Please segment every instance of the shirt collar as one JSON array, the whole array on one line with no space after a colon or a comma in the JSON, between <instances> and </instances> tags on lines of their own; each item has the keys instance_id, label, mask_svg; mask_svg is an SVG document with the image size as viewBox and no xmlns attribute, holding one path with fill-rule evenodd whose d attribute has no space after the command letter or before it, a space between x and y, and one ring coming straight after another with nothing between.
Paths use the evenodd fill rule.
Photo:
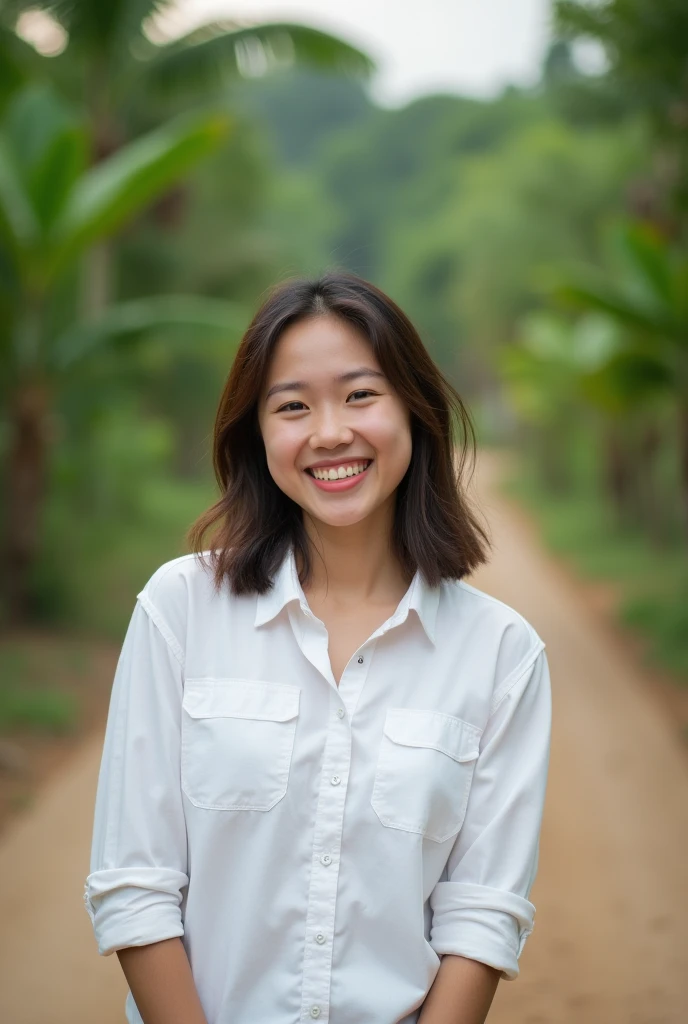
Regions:
<instances>
[{"instance_id":1,"label":"shirt collar","mask_svg":"<svg viewBox=\"0 0 688 1024\"><path fill-rule=\"evenodd\" d=\"M258 595L254 625L260 626L275 618L286 605L297 600L304 614L310 610L298 576L292 544L287 553L274 578L272 587L266 592ZM390 627L401 624L407 617L411 609L415 611L431 643L436 644L435 629L440 596L440 586L428 587L420 572L416 571L409 587L390 620Z\"/></svg>"}]
</instances>

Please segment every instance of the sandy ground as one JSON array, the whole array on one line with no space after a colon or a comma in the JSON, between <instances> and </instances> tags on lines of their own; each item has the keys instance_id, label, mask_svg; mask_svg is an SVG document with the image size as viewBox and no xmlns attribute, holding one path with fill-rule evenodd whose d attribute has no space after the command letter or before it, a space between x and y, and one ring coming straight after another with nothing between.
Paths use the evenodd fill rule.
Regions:
<instances>
[{"instance_id":1,"label":"sandy ground","mask_svg":"<svg viewBox=\"0 0 688 1024\"><path fill-rule=\"evenodd\" d=\"M540 870L531 897L537 908L535 928L522 954L519 980L500 983L489 1024L680 1024L688 1021L688 759L634 658L582 600L580 591L542 550L526 518L496 496L490 485L497 465L485 458L480 469L480 501L491 525L495 547L493 562L470 581L522 611L546 641L552 677L554 722L551 768L541 843ZM33 810L8 829L0 846L0 1020L5 1024L123 1024L126 988L116 956L100 958L81 897L88 868L93 803L103 735L98 733L82 746L43 791Z\"/></svg>"}]
</instances>

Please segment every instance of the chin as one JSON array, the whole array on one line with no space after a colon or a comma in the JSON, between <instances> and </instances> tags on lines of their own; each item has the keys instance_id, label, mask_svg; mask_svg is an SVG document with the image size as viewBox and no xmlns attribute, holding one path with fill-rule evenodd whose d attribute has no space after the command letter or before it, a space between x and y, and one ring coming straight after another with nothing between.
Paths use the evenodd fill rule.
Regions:
<instances>
[{"instance_id":1,"label":"chin","mask_svg":"<svg viewBox=\"0 0 688 1024\"><path fill-rule=\"evenodd\" d=\"M306 508L303 509L313 518L330 527L338 527L342 528L353 526L367 518L372 513L372 509L342 511L338 514L333 514L332 510L322 510L310 507Z\"/></svg>"}]
</instances>

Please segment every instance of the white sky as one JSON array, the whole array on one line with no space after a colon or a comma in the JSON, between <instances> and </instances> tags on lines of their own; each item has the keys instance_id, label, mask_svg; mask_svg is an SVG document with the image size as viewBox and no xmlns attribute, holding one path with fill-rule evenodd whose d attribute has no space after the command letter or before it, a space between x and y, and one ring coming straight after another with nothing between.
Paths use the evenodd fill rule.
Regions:
<instances>
[{"instance_id":1,"label":"white sky","mask_svg":"<svg viewBox=\"0 0 688 1024\"><path fill-rule=\"evenodd\" d=\"M495 95L506 83L529 84L537 79L541 58L549 36L550 0L177 0L177 12L166 17L165 30L178 34L201 22L226 16L249 21L294 20L333 32L370 53L380 69L371 87L376 99L383 104L396 105L422 94L445 91L484 96Z\"/></svg>"}]
</instances>

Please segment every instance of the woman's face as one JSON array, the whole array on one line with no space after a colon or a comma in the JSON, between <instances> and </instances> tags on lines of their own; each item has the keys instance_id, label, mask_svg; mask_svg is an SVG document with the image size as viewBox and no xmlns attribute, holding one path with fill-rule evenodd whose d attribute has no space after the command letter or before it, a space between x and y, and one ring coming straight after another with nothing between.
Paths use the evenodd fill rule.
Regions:
<instances>
[{"instance_id":1,"label":"woman's face","mask_svg":"<svg viewBox=\"0 0 688 1024\"><path fill-rule=\"evenodd\" d=\"M275 348L259 404L259 423L265 446L269 470L278 487L318 521L333 526L348 526L361 521L389 502L409 466L412 446L409 413L384 375L366 338L347 322L333 316L325 315L295 323L285 330Z\"/></svg>"}]
</instances>

